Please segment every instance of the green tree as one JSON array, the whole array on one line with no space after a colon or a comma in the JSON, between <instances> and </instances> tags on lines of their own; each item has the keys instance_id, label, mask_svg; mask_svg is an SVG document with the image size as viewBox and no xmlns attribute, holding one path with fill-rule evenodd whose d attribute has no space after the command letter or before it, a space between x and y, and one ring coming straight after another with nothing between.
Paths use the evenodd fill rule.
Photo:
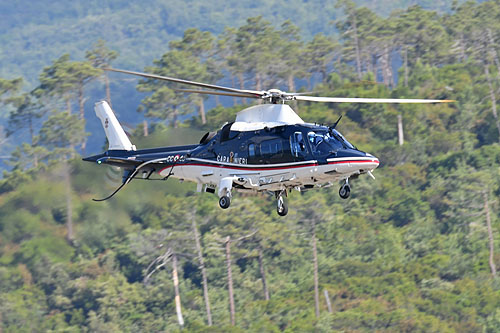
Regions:
<instances>
[{"instance_id":1,"label":"green tree","mask_svg":"<svg viewBox=\"0 0 500 333\"><path fill-rule=\"evenodd\" d=\"M215 37L208 31L201 31L194 28L185 30L182 40L169 42L169 46L171 50L185 51L195 57L199 63L202 63L206 68L207 73L198 78L193 78L193 80L202 80L206 83L214 83L223 76L220 71L220 64L216 59L215 55L216 51ZM202 124L202 125L206 124L206 118L204 102L204 96L195 94L191 98L194 102L199 105L199 112Z\"/></svg>"},{"instance_id":2,"label":"green tree","mask_svg":"<svg viewBox=\"0 0 500 333\"><path fill-rule=\"evenodd\" d=\"M308 72L308 90L312 89L310 79L311 74L316 73L320 73L322 78L322 82L326 81L328 67L335 58L339 59L340 44L331 37L330 36L326 36L320 33L314 36L312 40L305 45L305 53L302 60L304 62Z\"/></svg>"},{"instance_id":3,"label":"green tree","mask_svg":"<svg viewBox=\"0 0 500 333\"><path fill-rule=\"evenodd\" d=\"M145 116L164 120L171 119L172 124L175 128L178 127L178 119L179 115L191 112L191 106L194 102L199 104L199 96L191 96L180 90L173 88L171 84L164 81L148 79L149 80L141 80L137 86L137 89L142 92L153 92L151 95L143 99L139 111L145 111ZM164 54L161 59L154 61L155 66L146 68L146 71L154 74L178 78L202 82L208 80L208 73L206 64L199 63L201 62L189 52L185 51L172 50ZM200 115L204 116L204 109L200 107Z\"/></svg>"},{"instance_id":4,"label":"green tree","mask_svg":"<svg viewBox=\"0 0 500 333\"><path fill-rule=\"evenodd\" d=\"M235 32L234 42L229 44L232 49L232 55L229 59L230 62L234 61L233 67L242 62L243 66L243 73L252 74L254 78L255 90L261 90L268 86L275 84L279 70L275 68L277 64L278 54L280 37L278 31L272 27L272 25L261 16L248 18L245 25L240 26Z\"/></svg>"},{"instance_id":5,"label":"green tree","mask_svg":"<svg viewBox=\"0 0 500 333\"><path fill-rule=\"evenodd\" d=\"M29 131L31 145L35 145L34 138L34 134L35 130L34 123L35 120L40 118L44 115L45 111L43 107L36 101L34 96L30 93L25 93L12 101L15 109L10 113L8 122L9 126L7 133L8 136L14 134L19 130L27 127Z\"/></svg>"},{"instance_id":6,"label":"green tree","mask_svg":"<svg viewBox=\"0 0 500 333\"><path fill-rule=\"evenodd\" d=\"M0 102L3 104L7 104L12 102L16 95L20 90L23 83L23 79L22 78L18 78L10 80L0 78Z\"/></svg>"},{"instance_id":7,"label":"green tree","mask_svg":"<svg viewBox=\"0 0 500 333\"><path fill-rule=\"evenodd\" d=\"M80 119L84 119L84 86L96 77L102 72L99 69L95 68L88 62L70 61L70 54L65 54L53 62L52 66L45 67L39 78L41 84L34 91L36 96L45 100L49 96L54 96L63 100L66 104L67 113L71 115L71 102L74 97L77 97L79 108Z\"/></svg>"},{"instance_id":8,"label":"green tree","mask_svg":"<svg viewBox=\"0 0 500 333\"><path fill-rule=\"evenodd\" d=\"M62 168L66 190L66 214L67 236L68 241L72 242L74 238L73 227L73 208L72 197L71 172L68 160L76 156L75 146L83 143L87 134L84 131L84 124L83 120L77 116L63 112L54 111L43 124L39 134L39 144L48 148L50 152L47 156L47 158L63 164Z\"/></svg>"},{"instance_id":9,"label":"green tree","mask_svg":"<svg viewBox=\"0 0 500 333\"><path fill-rule=\"evenodd\" d=\"M103 69L107 68L111 66L111 62L117 58L119 54L117 51L111 50L106 46L106 42L100 38L93 46L92 50L87 50L85 56L87 60L91 62L94 67L99 69ZM111 100L110 87L109 79L107 71L103 71L102 75L104 79L106 94L106 99L109 105L112 106Z\"/></svg>"}]
</instances>

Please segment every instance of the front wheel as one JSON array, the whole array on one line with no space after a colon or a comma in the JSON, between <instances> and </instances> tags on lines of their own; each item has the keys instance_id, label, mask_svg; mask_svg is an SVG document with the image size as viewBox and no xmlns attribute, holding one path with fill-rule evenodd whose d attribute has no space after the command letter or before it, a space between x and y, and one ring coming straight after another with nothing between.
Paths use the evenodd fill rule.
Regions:
<instances>
[{"instance_id":1,"label":"front wheel","mask_svg":"<svg viewBox=\"0 0 500 333\"><path fill-rule=\"evenodd\" d=\"M282 197L279 197L278 202L277 211L278 215L282 216L286 216L288 212L288 208Z\"/></svg>"},{"instance_id":2,"label":"front wheel","mask_svg":"<svg viewBox=\"0 0 500 333\"><path fill-rule=\"evenodd\" d=\"M348 184L343 184L339 190L339 196L343 199L347 199L350 195L350 186Z\"/></svg>"},{"instance_id":3,"label":"front wheel","mask_svg":"<svg viewBox=\"0 0 500 333\"><path fill-rule=\"evenodd\" d=\"M282 216L286 216L288 212L288 207L284 204L281 208L279 207L278 206L277 211L278 215Z\"/></svg>"},{"instance_id":4,"label":"front wheel","mask_svg":"<svg viewBox=\"0 0 500 333\"><path fill-rule=\"evenodd\" d=\"M219 204L222 209L227 209L230 205L230 198L227 196L222 196L219 200Z\"/></svg>"}]
</instances>

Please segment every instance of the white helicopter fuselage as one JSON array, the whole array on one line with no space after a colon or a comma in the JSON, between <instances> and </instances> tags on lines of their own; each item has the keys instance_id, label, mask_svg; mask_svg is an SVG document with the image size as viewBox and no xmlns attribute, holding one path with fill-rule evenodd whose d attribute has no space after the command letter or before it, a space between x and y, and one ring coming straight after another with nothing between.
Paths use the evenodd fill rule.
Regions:
<instances>
[{"instance_id":1,"label":"white helicopter fuselage","mask_svg":"<svg viewBox=\"0 0 500 333\"><path fill-rule=\"evenodd\" d=\"M373 171L379 164L378 159L372 156L365 157L354 157L332 158L327 160L328 164L319 164L316 160L268 165L246 165L220 162L216 166L209 160L193 158L190 160L197 163L181 164L173 168L171 177L196 182L200 191L202 185L213 187L219 186L221 179L232 178L238 189L248 191L279 191L293 188L298 190L310 187L323 187L332 185L336 182L347 179L353 176ZM159 171L160 176L165 177L170 173L171 167L167 166Z\"/></svg>"}]
</instances>

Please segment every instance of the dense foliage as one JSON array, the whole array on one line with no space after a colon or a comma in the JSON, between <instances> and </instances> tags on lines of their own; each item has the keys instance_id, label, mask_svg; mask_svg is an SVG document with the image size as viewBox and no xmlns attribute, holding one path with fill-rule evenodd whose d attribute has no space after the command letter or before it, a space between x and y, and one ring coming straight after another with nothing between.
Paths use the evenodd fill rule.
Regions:
<instances>
[{"instance_id":1,"label":"dense foliage","mask_svg":"<svg viewBox=\"0 0 500 333\"><path fill-rule=\"evenodd\" d=\"M334 22L340 35L314 33L312 38L304 39L300 29L286 19L274 26L259 16L216 34L195 29L184 30L182 38L170 42L168 51L145 69L153 72L209 82L234 81L234 85L250 88L277 86L294 91L297 85L325 96L451 98L457 102L445 105L333 105L301 103L295 106L303 120L331 124L342 114L339 130L362 150L372 153L382 161L373 180L366 176L353 180L351 199L340 200L337 186L289 195L289 214L285 219L276 215L274 198L265 195L249 196L236 194L229 210L219 210L216 196L197 193L195 184L182 184L174 180L151 182L135 180L114 199L99 204L90 200L112 191L121 183L121 171L82 162L80 154L86 145L84 102L89 88L99 80L108 82L101 69L119 57L103 40L88 48L86 60L76 61L64 53L40 71L37 87L27 94L21 91L22 79L0 79L0 101L9 114L10 129L30 129L29 142L17 146L10 160L11 168L0 182L0 328L4 332L32 331L104 332L117 331L285 331L500 332L500 286L496 270L499 258L500 131L496 102L500 85L500 5L494 1L456 5L449 14L440 14L415 6L383 17L350 1L337 1L337 7L345 14ZM205 112L204 99L174 90L172 85L142 79L136 89L146 94L138 108L149 120L130 132L138 148L196 142L204 131L217 129L251 101L235 100L233 107L218 106ZM179 326L175 303L174 270L177 274L184 327ZM234 293L234 326L228 290L230 283ZM233 277L228 280L228 263ZM398 137L398 123L404 131Z\"/></svg>"},{"instance_id":2,"label":"dense foliage","mask_svg":"<svg viewBox=\"0 0 500 333\"><path fill-rule=\"evenodd\" d=\"M128 67L140 68L148 64L163 52L168 42L181 35L187 29L192 27L217 33L223 32L224 28L243 24L247 17L262 15L269 21L280 22L290 19L297 24L308 38L320 32L331 33L335 30L331 23L339 14L333 1L274 0L270 1L238 0L220 0L215 4L192 0L144 0L139 3L120 0L73 2L40 0L35 2L26 0L2 1L0 5L0 41L4 52L0 52L0 77L13 77L23 74L28 82L34 84L40 68L49 64L51 60L66 52L82 58L88 46L98 39L108 40L122 55L118 64ZM405 8L417 2L413 0L390 0L368 1L363 0L355 2L365 4L380 14L387 15L393 10ZM436 1L420 0L424 8L445 11L450 10L451 1L443 0Z\"/></svg>"}]
</instances>

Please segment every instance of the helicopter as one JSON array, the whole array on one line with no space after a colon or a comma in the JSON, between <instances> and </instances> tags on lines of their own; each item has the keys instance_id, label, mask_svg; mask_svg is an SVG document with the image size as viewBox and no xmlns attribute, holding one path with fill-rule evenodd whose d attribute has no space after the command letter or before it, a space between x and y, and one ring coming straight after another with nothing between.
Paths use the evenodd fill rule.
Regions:
<instances>
[{"instance_id":1,"label":"helicopter","mask_svg":"<svg viewBox=\"0 0 500 333\"><path fill-rule=\"evenodd\" d=\"M375 179L372 173L379 165L379 159L369 153L359 150L346 139L336 128L342 116L331 126L305 123L286 102L297 101L340 103L446 103L453 100L421 99L394 99L323 97L309 96L299 93L290 93L275 89L259 91L233 88L157 75L112 68L105 69L111 71L194 86L205 89L175 89L180 92L251 98L259 99L268 103L251 106L237 113L235 121L225 124L216 132L208 132L200 139L199 144L143 149L138 150L130 141L107 102L101 101L95 104L95 111L103 126L109 145L108 150L100 154L84 158L84 161L120 167L123 171L122 184L112 193L105 198L92 200L97 201L108 200L134 179L139 178L147 180L159 179L166 180L171 177L196 183L198 192L218 193L220 208L226 209L230 206L233 192L270 192L276 198L278 215L285 216L289 212L285 199L292 190L303 191L314 188L328 187L340 182L339 197L347 200L351 191L349 180L366 174Z\"/></svg>"}]
</instances>

